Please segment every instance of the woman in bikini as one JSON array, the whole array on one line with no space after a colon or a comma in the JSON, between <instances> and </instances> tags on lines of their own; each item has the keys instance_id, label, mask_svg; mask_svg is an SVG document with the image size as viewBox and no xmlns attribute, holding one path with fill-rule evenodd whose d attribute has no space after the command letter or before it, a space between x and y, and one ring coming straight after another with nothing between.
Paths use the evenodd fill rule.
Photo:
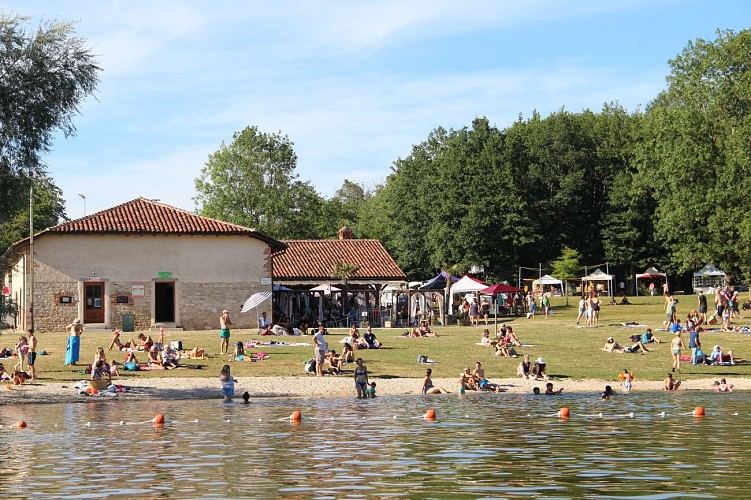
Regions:
<instances>
[{"instance_id":1,"label":"woman in bikini","mask_svg":"<svg viewBox=\"0 0 751 500\"><path fill-rule=\"evenodd\" d=\"M591 299L592 318L591 327L597 324L599 319L599 315L601 303L599 296L595 294Z\"/></svg>"},{"instance_id":2,"label":"woman in bikini","mask_svg":"<svg viewBox=\"0 0 751 500\"><path fill-rule=\"evenodd\" d=\"M432 369L428 368L426 371L426 375L423 381L422 394L445 394L449 392L447 390L439 386L434 386L431 377L432 373Z\"/></svg>"},{"instance_id":3,"label":"woman in bikini","mask_svg":"<svg viewBox=\"0 0 751 500\"><path fill-rule=\"evenodd\" d=\"M528 379L530 375L531 365L529 354L525 354L517 369L517 373L519 377Z\"/></svg>"},{"instance_id":4,"label":"woman in bikini","mask_svg":"<svg viewBox=\"0 0 751 500\"><path fill-rule=\"evenodd\" d=\"M363 359L359 357L356 361L356 366L354 372L354 377L358 399L366 398L366 389L369 384L368 380L368 376L367 367L363 363Z\"/></svg>"},{"instance_id":5,"label":"woman in bikini","mask_svg":"<svg viewBox=\"0 0 751 500\"><path fill-rule=\"evenodd\" d=\"M680 374L680 357L682 349L685 349L686 347L682 338L681 337L681 332L677 331L674 337L671 341L671 353L673 360L672 372L678 371Z\"/></svg>"},{"instance_id":6,"label":"woman in bikini","mask_svg":"<svg viewBox=\"0 0 751 500\"><path fill-rule=\"evenodd\" d=\"M125 351L128 349L135 349L137 345L134 339L128 340L124 345L120 339L120 333L117 329L113 333L113 338L110 345L108 350L112 351L114 347L121 351Z\"/></svg>"}]
</instances>

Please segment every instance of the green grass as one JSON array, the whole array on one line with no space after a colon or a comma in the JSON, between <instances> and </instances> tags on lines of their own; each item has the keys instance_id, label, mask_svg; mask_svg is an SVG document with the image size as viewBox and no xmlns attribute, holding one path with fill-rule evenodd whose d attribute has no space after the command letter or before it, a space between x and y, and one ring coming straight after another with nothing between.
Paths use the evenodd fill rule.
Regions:
<instances>
[{"instance_id":1,"label":"green grass","mask_svg":"<svg viewBox=\"0 0 751 500\"><path fill-rule=\"evenodd\" d=\"M539 315L533 320L517 317L499 318L499 322L505 322L513 326L522 342L536 347L518 349L520 354L529 353L533 359L541 356L546 360L549 373L555 378L612 380L625 368L635 372L640 380L662 380L672 364L668 342L650 345L651 352L644 354L609 354L600 350L608 336L612 336L622 345L630 345L629 335L642 333L642 329L617 329L610 324L634 321L649 325L655 330L662 327L664 312L662 297L634 297L632 305L602 306L599 328L581 329L574 328L577 311L575 298L566 307L562 298L553 299L554 316L546 319ZM357 351L356 355L364 358L373 377L422 377L426 366L416 363L417 356L423 354L439 363L433 366L434 377L455 377L465 365L472 367L475 361L482 361L490 378L514 377L519 359L496 357L492 348L474 345L479 341L483 327L437 327L438 338L411 339L398 337L405 329L376 329L375 333L384 345L382 349ZM256 350L270 353L272 358L259 362L231 362L233 374L238 377L303 375L303 362L312 357L313 347L262 347ZM74 368L63 366L66 342L66 333L38 333L40 350L46 350L50 355L38 357L37 364L41 381L73 381L83 378ZM189 361L203 365L203 370L184 369L171 371L121 372L121 378L126 380L130 377L216 377L229 357L214 354L209 359ZM733 350L736 357L751 358L751 336L737 333L703 333L702 344L708 353L715 343ZM185 348L202 347L209 353L217 353L219 349L218 330L204 331L168 332L166 341L181 339ZM683 363L681 379L727 376L751 376L751 364L722 367L696 367ZM110 345L111 332L86 331L82 337L81 362L90 362L97 347ZM696 303L696 296L681 296L677 311L682 318ZM345 330L337 330L328 336L329 346L340 352ZM13 348L19 336L6 331L0 338L0 345ZM234 330L231 341L259 338L255 332ZM310 336L296 337L267 337L271 339L313 343ZM655 332L657 338L668 341L672 336L667 332ZM109 359L122 360L122 352L107 352ZM5 366L10 371L15 361L5 360ZM145 361L145 354L139 353L139 361ZM738 320L738 324L751 323L745 320Z\"/></svg>"}]
</instances>

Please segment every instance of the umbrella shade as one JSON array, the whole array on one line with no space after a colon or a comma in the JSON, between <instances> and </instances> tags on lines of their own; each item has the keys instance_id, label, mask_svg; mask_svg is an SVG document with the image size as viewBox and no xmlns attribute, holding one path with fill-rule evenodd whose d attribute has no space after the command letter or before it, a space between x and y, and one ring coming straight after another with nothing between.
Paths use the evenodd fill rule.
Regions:
<instances>
[{"instance_id":1,"label":"umbrella shade","mask_svg":"<svg viewBox=\"0 0 751 500\"><path fill-rule=\"evenodd\" d=\"M503 283L499 283L486 288L480 291L481 294L495 295L501 293L511 293L522 292L522 290L518 288L508 284Z\"/></svg>"},{"instance_id":2,"label":"umbrella shade","mask_svg":"<svg viewBox=\"0 0 751 500\"><path fill-rule=\"evenodd\" d=\"M259 292L250 296L241 308L241 312L244 313L258 306L272 296L272 292Z\"/></svg>"},{"instance_id":3,"label":"umbrella shade","mask_svg":"<svg viewBox=\"0 0 751 500\"><path fill-rule=\"evenodd\" d=\"M332 284L323 284L310 289L309 291L320 292L321 292L326 295L330 295L332 292L336 292L340 291L340 289L331 285Z\"/></svg>"}]
</instances>

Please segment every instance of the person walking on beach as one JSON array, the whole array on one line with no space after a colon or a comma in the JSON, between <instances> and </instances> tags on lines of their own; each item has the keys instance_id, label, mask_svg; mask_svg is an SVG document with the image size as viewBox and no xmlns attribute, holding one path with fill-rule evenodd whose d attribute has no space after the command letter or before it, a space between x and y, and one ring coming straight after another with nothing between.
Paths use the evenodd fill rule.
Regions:
<instances>
[{"instance_id":1,"label":"person walking on beach","mask_svg":"<svg viewBox=\"0 0 751 500\"><path fill-rule=\"evenodd\" d=\"M221 354L227 354L229 346L231 320L229 316L229 311L225 309L220 317L220 335L221 341L220 350Z\"/></svg>"},{"instance_id":2,"label":"person walking on beach","mask_svg":"<svg viewBox=\"0 0 751 500\"><path fill-rule=\"evenodd\" d=\"M33 329L29 329L27 335L27 362L30 380L36 380L36 372L35 363L37 351L38 343L38 339L35 337Z\"/></svg>"},{"instance_id":3,"label":"person walking on beach","mask_svg":"<svg viewBox=\"0 0 751 500\"><path fill-rule=\"evenodd\" d=\"M680 361L681 351L686 348L685 344L681 336L681 332L677 331L674 337L671 342L671 353L673 360L672 372L678 371L680 374Z\"/></svg>"},{"instance_id":4,"label":"person walking on beach","mask_svg":"<svg viewBox=\"0 0 751 500\"><path fill-rule=\"evenodd\" d=\"M76 366L76 364L79 360L80 352L80 337L84 330L83 326L80 319L76 318L73 323L66 326L66 330L69 334L66 355L64 364L67 365Z\"/></svg>"},{"instance_id":5,"label":"person walking on beach","mask_svg":"<svg viewBox=\"0 0 751 500\"><path fill-rule=\"evenodd\" d=\"M369 384L367 367L365 366L362 358L357 358L355 367L354 372L354 377L357 394L357 399L362 399L367 398L366 390Z\"/></svg>"},{"instance_id":6,"label":"person walking on beach","mask_svg":"<svg viewBox=\"0 0 751 500\"><path fill-rule=\"evenodd\" d=\"M324 336L324 328L321 324L317 333L313 336L313 340L315 347L314 352L314 356L316 364L316 372L317 376L322 377L323 375L323 365L327 348L327 342Z\"/></svg>"}]
</instances>

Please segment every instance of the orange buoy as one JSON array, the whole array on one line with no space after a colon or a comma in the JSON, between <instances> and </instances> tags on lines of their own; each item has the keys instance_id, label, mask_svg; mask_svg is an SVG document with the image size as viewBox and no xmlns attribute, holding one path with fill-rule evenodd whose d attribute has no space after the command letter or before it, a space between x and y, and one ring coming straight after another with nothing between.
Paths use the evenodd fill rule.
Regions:
<instances>
[{"instance_id":1,"label":"orange buoy","mask_svg":"<svg viewBox=\"0 0 751 500\"><path fill-rule=\"evenodd\" d=\"M156 425L164 425L165 423L165 418L163 414L156 414L153 420L153 423Z\"/></svg>"},{"instance_id":2,"label":"orange buoy","mask_svg":"<svg viewBox=\"0 0 751 500\"><path fill-rule=\"evenodd\" d=\"M692 412L694 416L703 416L705 415L705 411L704 407L698 406L697 406Z\"/></svg>"},{"instance_id":3,"label":"orange buoy","mask_svg":"<svg viewBox=\"0 0 751 500\"><path fill-rule=\"evenodd\" d=\"M561 418L569 418L570 416L570 410L566 407L564 407L559 410L558 415Z\"/></svg>"},{"instance_id":4,"label":"orange buoy","mask_svg":"<svg viewBox=\"0 0 751 500\"><path fill-rule=\"evenodd\" d=\"M297 410L290 415L290 420L293 422L297 423L301 422L302 418L302 416L301 411Z\"/></svg>"},{"instance_id":5,"label":"orange buoy","mask_svg":"<svg viewBox=\"0 0 751 500\"><path fill-rule=\"evenodd\" d=\"M18 420L16 424L16 427L19 428L25 428L27 427L27 423L26 422L22 420Z\"/></svg>"},{"instance_id":6,"label":"orange buoy","mask_svg":"<svg viewBox=\"0 0 751 500\"><path fill-rule=\"evenodd\" d=\"M436 411L433 409L428 409L425 415L425 419L429 421L435 421L437 417L436 416Z\"/></svg>"}]
</instances>

